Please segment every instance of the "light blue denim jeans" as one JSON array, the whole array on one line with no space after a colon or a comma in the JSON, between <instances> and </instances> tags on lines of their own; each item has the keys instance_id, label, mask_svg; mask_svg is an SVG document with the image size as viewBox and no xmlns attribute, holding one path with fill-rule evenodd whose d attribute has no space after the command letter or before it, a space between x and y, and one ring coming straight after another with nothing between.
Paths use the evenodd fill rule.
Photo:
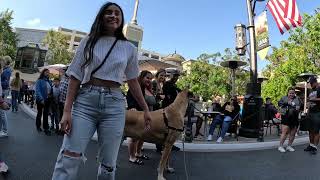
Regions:
<instances>
[{"instance_id":1,"label":"light blue denim jeans","mask_svg":"<svg viewBox=\"0 0 320 180\"><path fill-rule=\"evenodd\" d=\"M209 131L209 135L213 135L214 131L216 127L216 125L220 124L222 125L221 129L221 132L219 137L224 138L224 137L226 134L232 121L232 118L229 116L227 116L217 115L211 124L210 127Z\"/></svg>"},{"instance_id":2,"label":"light blue denim jeans","mask_svg":"<svg viewBox=\"0 0 320 180\"><path fill-rule=\"evenodd\" d=\"M7 118L5 110L0 110L0 131L7 132L8 132L7 122Z\"/></svg>"},{"instance_id":3,"label":"light blue denim jeans","mask_svg":"<svg viewBox=\"0 0 320 180\"><path fill-rule=\"evenodd\" d=\"M0 131L7 132L8 132L8 125L6 112L5 110L1 110L0 108ZM3 94L2 94L5 101L7 102L9 100L7 99L10 91L8 90L3 90Z\"/></svg>"},{"instance_id":4,"label":"light blue denim jeans","mask_svg":"<svg viewBox=\"0 0 320 180\"><path fill-rule=\"evenodd\" d=\"M95 131L97 130L99 147L99 167L97 177L98 180L115 180L116 163L125 123L125 100L120 88L114 89L106 88L102 89L98 87L87 87L85 88L81 88L74 103L72 111L72 127L70 135L65 135L62 146L59 153L53 174L52 180L73 180L77 179L78 169L81 162L85 162L85 155L86 148ZM79 157L73 157L63 154L64 150L82 155Z\"/></svg>"}]
</instances>

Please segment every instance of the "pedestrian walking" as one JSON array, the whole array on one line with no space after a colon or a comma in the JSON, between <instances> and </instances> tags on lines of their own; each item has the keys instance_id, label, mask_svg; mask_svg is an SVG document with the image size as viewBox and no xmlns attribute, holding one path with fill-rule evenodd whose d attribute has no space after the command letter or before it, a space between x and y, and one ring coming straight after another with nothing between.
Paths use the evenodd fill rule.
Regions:
<instances>
[{"instance_id":1,"label":"pedestrian walking","mask_svg":"<svg viewBox=\"0 0 320 180\"><path fill-rule=\"evenodd\" d=\"M299 124L298 118L300 107L301 109L301 100L297 97L295 93L295 89L292 87L288 89L288 93L287 96L283 96L278 103L278 104L280 108L281 115L282 121L281 119L282 129L282 133L280 139L280 145L278 148L279 151L283 153L287 151L292 152L296 150L292 147L293 140L294 142L296 131L297 133L297 128ZM284 148L284 143L288 135L289 135L288 147Z\"/></svg>"},{"instance_id":2,"label":"pedestrian walking","mask_svg":"<svg viewBox=\"0 0 320 180\"><path fill-rule=\"evenodd\" d=\"M58 155L53 174L52 180L76 180L80 163L85 161L85 153L88 143L97 129L99 149L98 156L99 165L97 179L115 180L116 163L125 123L125 101L120 87L123 83L125 77L132 94L144 111L146 130L150 129L151 118L148 108L141 91L137 78L139 73L137 48L125 38L122 31L124 22L124 17L122 9L115 3L108 2L102 6L95 19L88 36L83 39L78 47L73 60L68 69L67 73L70 77L65 105L61 125L66 134L60 151Z\"/></svg>"},{"instance_id":3,"label":"pedestrian walking","mask_svg":"<svg viewBox=\"0 0 320 180\"><path fill-rule=\"evenodd\" d=\"M15 76L11 82L10 84L11 90L11 98L12 108L12 112L17 112L18 110L18 105L20 90L22 86L22 82L20 78L20 73L18 72L16 72Z\"/></svg>"}]
</instances>

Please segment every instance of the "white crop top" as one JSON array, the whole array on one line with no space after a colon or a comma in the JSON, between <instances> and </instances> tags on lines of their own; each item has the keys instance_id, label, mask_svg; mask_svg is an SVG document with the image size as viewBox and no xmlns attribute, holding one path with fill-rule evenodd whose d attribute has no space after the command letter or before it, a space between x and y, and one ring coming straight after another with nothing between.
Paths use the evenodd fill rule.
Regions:
<instances>
[{"instance_id":1,"label":"white crop top","mask_svg":"<svg viewBox=\"0 0 320 180\"><path fill-rule=\"evenodd\" d=\"M133 79L138 77L139 73L139 68L137 56L137 48L132 44L128 41L122 40L118 40L112 51L103 66L98 70L91 76L103 80L108 80L123 84L123 81ZM89 65L82 67L85 61L84 56L84 49L89 36L86 36L80 43L79 47L77 49L73 59L66 73L70 76L73 76L84 84L90 81L91 72L101 64L107 53L115 40L115 37L111 37L105 36L100 38L97 42L94 48L93 54L93 58Z\"/></svg>"}]
</instances>

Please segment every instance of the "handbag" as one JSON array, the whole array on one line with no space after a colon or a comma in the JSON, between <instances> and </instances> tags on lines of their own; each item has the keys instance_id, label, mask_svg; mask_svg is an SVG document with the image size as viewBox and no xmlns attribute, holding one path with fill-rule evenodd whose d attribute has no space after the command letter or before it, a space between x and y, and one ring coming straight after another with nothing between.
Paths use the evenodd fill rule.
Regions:
<instances>
[{"instance_id":1,"label":"handbag","mask_svg":"<svg viewBox=\"0 0 320 180\"><path fill-rule=\"evenodd\" d=\"M117 38L113 43L111 47L107 53L101 64L91 72L91 76L95 73L103 66L106 61L108 57L111 53L111 52L116 44L118 40Z\"/></svg>"}]
</instances>

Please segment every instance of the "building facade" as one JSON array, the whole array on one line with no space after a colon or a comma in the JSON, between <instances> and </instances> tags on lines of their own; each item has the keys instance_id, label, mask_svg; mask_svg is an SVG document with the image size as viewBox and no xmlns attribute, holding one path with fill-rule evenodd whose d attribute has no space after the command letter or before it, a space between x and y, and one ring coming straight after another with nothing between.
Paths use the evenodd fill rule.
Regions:
<instances>
[{"instance_id":1,"label":"building facade","mask_svg":"<svg viewBox=\"0 0 320 180\"><path fill-rule=\"evenodd\" d=\"M87 34L86 32L82 32L77 30L68 29L66 28L60 27L59 26L58 31L67 36L68 40L68 51L74 52L77 48L79 46L80 42Z\"/></svg>"},{"instance_id":2,"label":"building facade","mask_svg":"<svg viewBox=\"0 0 320 180\"><path fill-rule=\"evenodd\" d=\"M17 54L16 56L14 68L26 73L33 73L37 72L37 67L40 67L45 65L46 55L48 48L43 42L43 40L45 37L47 33L47 31L43 30L32 29L20 28L15 28L15 33L16 31L18 41L17 44Z\"/></svg>"},{"instance_id":3,"label":"building facade","mask_svg":"<svg viewBox=\"0 0 320 180\"><path fill-rule=\"evenodd\" d=\"M17 46L18 46L17 57L15 60L15 69L27 73L34 73L38 72L38 68L47 65L46 59L48 58L48 46L43 43L43 41L48 31L46 30L42 30L22 28L15 28L16 34L18 35L18 39ZM182 71L182 63L186 60L180 55L175 53L168 55L161 54L157 52L141 49L141 41L137 44L138 52L139 64L141 70L148 70L154 73L161 68L165 69L168 68L172 69L173 68ZM87 33L76 30L69 29L62 27L58 27L57 31L68 36L68 50L74 52L78 47L80 42L87 34ZM128 30L126 35L130 38L129 41L131 42L135 40L141 38L142 41L142 36L135 38Z\"/></svg>"}]
</instances>

